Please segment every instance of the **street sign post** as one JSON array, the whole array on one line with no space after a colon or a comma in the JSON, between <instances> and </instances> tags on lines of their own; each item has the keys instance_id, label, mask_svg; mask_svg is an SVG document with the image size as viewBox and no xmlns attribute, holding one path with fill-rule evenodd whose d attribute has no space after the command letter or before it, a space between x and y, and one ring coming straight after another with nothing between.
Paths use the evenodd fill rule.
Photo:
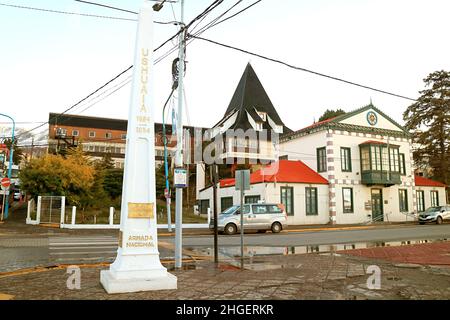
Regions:
<instances>
[{"instance_id":1,"label":"street sign post","mask_svg":"<svg viewBox=\"0 0 450 320\"><path fill-rule=\"evenodd\" d=\"M175 188L183 188L187 187L187 170L183 168L175 168L174 171L174 184Z\"/></svg>"},{"instance_id":2,"label":"street sign post","mask_svg":"<svg viewBox=\"0 0 450 320\"><path fill-rule=\"evenodd\" d=\"M6 189L10 187L11 183L11 180L7 177L5 177L1 179L0 183L2 188Z\"/></svg>"},{"instance_id":3,"label":"street sign post","mask_svg":"<svg viewBox=\"0 0 450 320\"><path fill-rule=\"evenodd\" d=\"M107 293L119 293L158 290L177 289L177 277L169 273L161 263L158 249L156 207L155 148L154 113L155 109L153 98L154 87L153 80L153 11L151 1L145 0L139 14L137 30L136 45L132 85L128 118L127 139L121 211L121 221L117 257L108 270L101 270L100 281Z\"/></svg>"},{"instance_id":4,"label":"street sign post","mask_svg":"<svg viewBox=\"0 0 450 320\"><path fill-rule=\"evenodd\" d=\"M11 184L11 180L9 178L5 177L0 180L0 183L3 195L2 205L1 212L1 221L5 220L4 219L4 214L6 195L8 194L9 196L9 191L8 193Z\"/></svg>"},{"instance_id":5,"label":"street sign post","mask_svg":"<svg viewBox=\"0 0 450 320\"><path fill-rule=\"evenodd\" d=\"M240 220L241 230L240 234L241 254L241 269L244 270L244 245L243 241L244 235L244 215L243 211L245 190L250 190L250 170L236 170L235 186L236 190L240 190L241 197L240 206Z\"/></svg>"}]
</instances>

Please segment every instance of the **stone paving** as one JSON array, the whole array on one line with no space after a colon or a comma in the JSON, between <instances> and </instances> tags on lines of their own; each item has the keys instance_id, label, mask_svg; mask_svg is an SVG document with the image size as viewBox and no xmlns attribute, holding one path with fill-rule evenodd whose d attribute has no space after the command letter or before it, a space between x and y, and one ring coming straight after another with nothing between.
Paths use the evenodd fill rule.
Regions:
<instances>
[{"instance_id":1,"label":"stone paving","mask_svg":"<svg viewBox=\"0 0 450 320\"><path fill-rule=\"evenodd\" d=\"M252 264L269 265L279 265L279 269L261 270L241 270L223 262L217 269L211 261L199 261L184 270L170 271L178 277L178 290L107 295L99 283L100 271L106 267L81 268L81 290L68 290L66 284L69 276L64 269L10 276L0 276L0 294L13 296L14 299L147 299L201 300L206 299L219 300L226 299L253 300L266 299L270 300L279 299L285 300L304 299L450 299L450 268L442 268L410 265L396 266L389 262L377 261L377 265L381 270L381 287L378 291L369 289L366 282L371 274L366 274L367 266L375 264L372 259L332 254L303 254L301 255L255 257Z\"/></svg>"},{"instance_id":2,"label":"stone paving","mask_svg":"<svg viewBox=\"0 0 450 320\"><path fill-rule=\"evenodd\" d=\"M450 266L450 241L444 241L442 242L428 243L404 246L400 247L378 247L362 249L339 251L340 253L376 259L383 259L396 262L416 264L441 265L445 265Z\"/></svg>"}]
</instances>

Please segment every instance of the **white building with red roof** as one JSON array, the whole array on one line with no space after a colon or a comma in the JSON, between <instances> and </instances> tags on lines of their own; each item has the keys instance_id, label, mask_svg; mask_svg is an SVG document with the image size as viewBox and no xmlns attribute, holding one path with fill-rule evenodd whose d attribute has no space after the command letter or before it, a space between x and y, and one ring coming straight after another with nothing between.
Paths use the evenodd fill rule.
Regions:
<instances>
[{"instance_id":1,"label":"white building with red roof","mask_svg":"<svg viewBox=\"0 0 450 320\"><path fill-rule=\"evenodd\" d=\"M415 213L423 211L430 206L445 203L445 186L436 182L433 186L425 185L425 179L415 178L410 134L403 127L370 103L369 105L356 110L285 135L280 138L281 152L287 160L303 160L307 165L329 181L329 194L328 205L330 222L339 224L358 223L373 221L413 221Z\"/></svg>"},{"instance_id":2,"label":"white building with red roof","mask_svg":"<svg viewBox=\"0 0 450 320\"><path fill-rule=\"evenodd\" d=\"M270 203L282 203L286 208L289 224L350 224L374 222L396 222L415 221L417 212L425 211L429 206L446 205L446 186L442 183L419 176L415 176L410 135L405 129L376 107L372 104L337 117L316 123L303 129L280 136L279 152L282 159L251 174L251 189L245 193L245 203L265 202ZM218 206L220 211L240 203L240 192L234 189L235 179L223 179L218 187ZM199 192L199 202L201 211L206 212L206 208L213 208L213 187L208 187Z\"/></svg>"},{"instance_id":3,"label":"white building with red roof","mask_svg":"<svg viewBox=\"0 0 450 320\"><path fill-rule=\"evenodd\" d=\"M260 202L269 203L283 203L288 217L288 224L325 224L329 221L328 206L328 181L301 161L295 160L280 160L266 167L251 173L250 177L251 189L245 192L245 203L256 203ZM218 190L219 210L222 211L229 207L240 203L240 191L235 190L235 178L221 180ZM204 208L208 207L212 209L213 188L210 187L200 191L200 206Z\"/></svg>"}]
</instances>

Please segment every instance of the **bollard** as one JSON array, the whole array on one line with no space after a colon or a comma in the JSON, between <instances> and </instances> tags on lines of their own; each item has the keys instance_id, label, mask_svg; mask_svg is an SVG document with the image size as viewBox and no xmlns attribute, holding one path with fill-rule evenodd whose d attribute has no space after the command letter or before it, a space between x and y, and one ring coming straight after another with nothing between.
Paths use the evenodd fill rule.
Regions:
<instances>
[{"instance_id":1,"label":"bollard","mask_svg":"<svg viewBox=\"0 0 450 320\"><path fill-rule=\"evenodd\" d=\"M72 211L71 224L74 225L75 225L76 221L76 206L74 206L72 207Z\"/></svg>"},{"instance_id":2,"label":"bollard","mask_svg":"<svg viewBox=\"0 0 450 320\"><path fill-rule=\"evenodd\" d=\"M41 208L41 203L42 197L40 196L38 196L37 210L36 221L37 224L40 224L40 220Z\"/></svg>"},{"instance_id":3,"label":"bollard","mask_svg":"<svg viewBox=\"0 0 450 320\"><path fill-rule=\"evenodd\" d=\"M65 196L62 196L61 199L61 205L60 222L61 227L65 222Z\"/></svg>"},{"instance_id":4,"label":"bollard","mask_svg":"<svg viewBox=\"0 0 450 320\"><path fill-rule=\"evenodd\" d=\"M29 224L31 221L31 201L33 200L29 200L28 202L27 213L26 223Z\"/></svg>"},{"instance_id":5,"label":"bollard","mask_svg":"<svg viewBox=\"0 0 450 320\"><path fill-rule=\"evenodd\" d=\"M109 222L110 225L112 226L114 223L114 207L110 207Z\"/></svg>"}]
</instances>

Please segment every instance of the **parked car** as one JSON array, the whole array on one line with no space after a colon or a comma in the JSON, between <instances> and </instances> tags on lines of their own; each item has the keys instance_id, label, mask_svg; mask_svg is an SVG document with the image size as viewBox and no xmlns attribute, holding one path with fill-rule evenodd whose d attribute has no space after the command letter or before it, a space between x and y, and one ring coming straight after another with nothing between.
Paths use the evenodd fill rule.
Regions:
<instances>
[{"instance_id":1,"label":"parked car","mask_svg":"<svg viewBox=\"0 0 450 320\"><path fill-rule=\"evenodd\" d=\"M287 225L287 215L282 205L278 204L265 204L260 203L256 204L245 204L243 207L244 230L256 230L259 232L263 232L270 230L274 233L278 233L284 229ZM240 210L240 206L232 206L218 215L218 231L229 235L237 233L240 229L241 223ZM214 228L214 220L211 218L209 228L213 230Z\"/></svg>"},{"instance_id":2,"label":"parked car","mask_svg":"<svg viewBox=\"0 0 450 320\"><path fill-rule=\"evenodd\" d=\"M418 219L420 224L424 224L428 222L434 222L438 224L442 224L445 219L449 219L450 217L450 206L436 206L428 208L426 211L420 213Z\"/></svg>"}]
</instances>

